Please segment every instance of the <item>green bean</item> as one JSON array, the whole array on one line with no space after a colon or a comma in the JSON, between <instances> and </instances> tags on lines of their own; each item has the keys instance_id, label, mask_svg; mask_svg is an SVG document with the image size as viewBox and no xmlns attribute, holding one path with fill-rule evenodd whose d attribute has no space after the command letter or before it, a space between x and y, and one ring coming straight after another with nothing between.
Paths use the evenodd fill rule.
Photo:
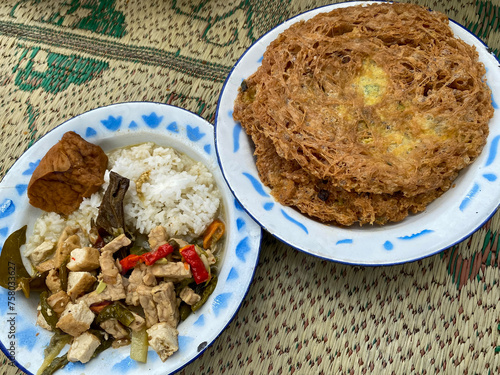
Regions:
<instances>
[{"instance_id":1,"label":"green bean","mask_svg":"<svg viewBox=\"0 0 500 375\"><path fill-rule=\"evenodd\" d=\"M126 308L122 303L118 302L114 302L114 303L105 307L98 315L96 319L96 323L99 324L104 321L110 319L117 319L121 323L128 327L135 319L135 318L131 311Z\"/></svg>"},{"instance_id":2,"label":"green bean","mask_svg":"<svg viewBox=\"0 0 500 375\"><path fill-rule=\"evenodd\" d=\"M40 295L40 303L41 309L40 311L48 325L54 330L56 330L56 325L58 321L58 319L57 315L47 301L48 293L47 291L43 291Z\"/></svg>"},{"instance_id":3,"label":"green bean","mask_svg":"<svg viewBox=\"0 0 500 375\"><path fill-rule=\"evenodd\" d=\"M215 289L217 284L217 276L213 276L210 280L208 284L203 290L200 296L201 298L199 301L191 306L191 310L194 312L201 308L203 304L204 304Z\"/></svg>"},{"instance_id":4,"label":"green bean","mask_svg":"<svg viewBox=\"0 0 500 375\"><path fill-rule=\"evenodd\" d=\"M65 345L70 343L72 339L72 336L63 333L61 330L57 329L55 334L52 337L49 344L44 351L44 360L37 373L37 375L45 374L47 369L52 365L57 356L64 347ZM55 368L51 372L47 372L50 374L58 369L59 368Z\"/></svg>"},{"instance_id":5,"label":"green bean","mask_svg":"<svg viewBox=\"0 0 500 375\"><path fill-rule=\"evenodd\" d=\"M192 311L190 306L183 302L179 307L179 310L180 320L183 321L188 318Z\"/></svg>"},{"instance_id":6,"label":"green bean","mask_svg":"<svg viewBox=\"0 0 500 375\"><path fill-rule=\"evenodd\" d=\"M69 361L66 354L56 358L38 375L51 375L56 371L62 368L69 363Z\"/></svg>"},{"instance_id":7,"label":"green bean","mask_svg":"<svg viewBox=\"0 0 500 375\"><path fill-rule=\"evenodd\" d=\"M111 347L113 340L113 338L109 338L106 340L102 340L101 343L96 349L93 354L91 358L95 358L97 356L102 352Z\"/></svg>"}]
</instances>

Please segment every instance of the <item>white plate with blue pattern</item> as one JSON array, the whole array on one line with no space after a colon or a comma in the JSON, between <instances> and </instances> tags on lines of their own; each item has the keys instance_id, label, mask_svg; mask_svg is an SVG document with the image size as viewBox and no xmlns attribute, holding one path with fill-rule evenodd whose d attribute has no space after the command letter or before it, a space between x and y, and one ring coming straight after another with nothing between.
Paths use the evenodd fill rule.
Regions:
<instances>
[{"instance_id":1,"label":"white plate with blue pattern","mask_svg":"<svg viewBox=\"0 0 500 375\"><path fill-rule=\"evenodd\" d=\"M106 151L119 147L152 141L161 146L172 147L196 160L204 163L213 174L222 194L228 231L216 289L203 307L179 325L179 351L163 363L150 347L147 364L137 363L129 357L130 346L114 349L108 349L86 364L71 363L56 373L67 374L137 374L147 372L153 374L169 374L175 372L200 355L207 346L211 344L229 323L241 304L251 282L258 259L261 237L261 229L244 211L229 190L218 167L214 146L214 127L200 117L186 110L163 104L135 102L117 104L93 110L78 116L53 129L25 152L8 172L1 183L0 212L0 242L2 246L9 234L27 224L28 228L42 212L30 206L26 194L27 185L34 169L45 152L60 139L65 132L72 130L88 141L99 145ZM49 342L51 333L35 325L38 299L36 295L27 300L19 291L12 299L7 290L0 288L0 318L3 323L0 332L1 350L22 370L28 373L36 373L43 360L43 351Z\"/></svg>"},{"instance_id":2,"label":"white plate with blue pattern","mask_svg":"<svg viewBox=\"0 0 500 375\"><path fill-rule=\"evenodd\" d=\"M480 157L457 177L455 186L438 199L430 204L425 211L408 217L401 222L382 226L370 226L342 228L323 224L308 218L292 208L281 205L271 196L269 188L260 182L253 155L253 144L240 125L234 121L232 116L235 99L242 81L255 72L260 65L265 51L270 42L293 23L311 18L319 13L331 11L335 8L366 4L366 2L348 2L321 7L299 15L278 26L263 36L250 47L236 63L225 82L219 99L215 124L216 148L222 172L233 193L250 215L266 230L284 242L299 250L319 257L344 263L364 265L385 265L409 262L429 256L447 248L465 239L482 226L497 210L500 200L500 187L499 183L500 167L499 145L500 137L500 114L497 103L500 98L500 72L499 63L487 46L465 28L450 20L450 26L456 35L467 43L475 46L487 70L486 79L492 91L492 101L496 112L490 123L490 133L485 147Z\"/></svg>"}]
</instances>

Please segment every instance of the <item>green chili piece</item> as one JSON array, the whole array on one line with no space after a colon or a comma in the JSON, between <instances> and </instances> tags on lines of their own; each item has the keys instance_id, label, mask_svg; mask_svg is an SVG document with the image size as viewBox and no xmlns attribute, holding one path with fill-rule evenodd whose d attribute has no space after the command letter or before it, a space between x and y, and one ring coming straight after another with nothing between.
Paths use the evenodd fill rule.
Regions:
<instances>
[{"instance_id":1,"label":"green chili piece","mask_svg":"<svg viewBox=\"0 0 500 375\"><path fill-rule=\"evenodd\" d=\"M189 286L189 284L194 283L194 279L192 277L190 278L181 280L181 281L175 284L175 292L177 296L181 293L180 292L184 289L184 287Z\"/></svg>"},{"instance_id":2,"label":"green chili piece","mask_svg":"<svg viewBox=\"0 0 500 375\"><path fill-rule=\"evenodd\" d=\"M62 368L69 363L69 361L66 354L56 358L39 374L37 372L37 375L51 375L56 371Z\"/></svg>"},{"instance_id":3,"label":"green chili piece","mask_svg":"<svg viewBox=\"0 0 500 375\"><path fill-rule=\"evenodd\" d=\"M191 313L192 311L190 306L183 302L179 307L179 312L180 320L183 321L187 319Z\"/></svg>"},{"instance_id":4,"label":"green chili piece","mask_svg":"<svg viewBox=\"0 0 500 375\"><path fill-rule=\"evenodd\" d=\"M26 298L29 298L31 291L41 292L42 291L47 290L46 281L46 277L48 272L41 273L43 274L38 273L33 276L28 278L22 277L18 279L18 286L23 292Z\"/></svg>"},{"instance_id":5,"label":"green chili piece","mask_svg":"<svg viewBox=\"0 0 500 375\"><path fill-rule=\"evenodd\" d=\"M96 323L99 324L104 321L110 319L117 319L121 323L128 327L135 319L135 318L131 311L125 307L122 303L118 302L114 302L114 303L107 306L99 313L96 319Z\"/></svg>"},{"instance_id":6,"label":"green chili piece","mask_svg":"<svg viewBox=\"0 0 500 375\"><path fill-rule=\"evenodd\" d=\"M93 354L91 358L95 358L96 357L101 353L110 347L111 347L113 340L112 338L107 339L109 340L105 340L101 341L101 343L96 349Z\"/></svg>"},{"instance_id":7,"label":"green chili piece","mask_svg":"<svg viewBox=\"0 0 500 375\"><path fill-rule=\"evenodd\" d=\"M70 343L73 337L60 331L58 328L55 333L52 337L49 344L44 351L44 360L37 373L37 375L46 374L46 371L56 358L65 345ZM50 374L52 373L59 368L55 368L55 369L47 373Z\"/></svg>"},{"instance_id":8,"label":"green chili piece","mask_svg":"<svg viewBox=\"0 0 500 375\"><path fill-rule=\"evenodd\" d=\"M201 308L203 304L204 304L215 289L217 284L217 276L214 275L210 280L208 284L203 290L200 296L201 297L200 301L199 301L191 306L191 310L194 312Z\"/></svg>"},{"instance_id":9,"label":"green chili piece","mask_svg":"<svg viewBox=\"0 0 500 375\"><path fill-rule=\"evenodd\" d=\"M146 253L149 252L147 249L142 246L141 246L136 245L132 246L130 250L130 254L137 255L141 255Z\"/></svg>"},{"instance_id":10,"label":"green chili piece","mask_svg":"<svg viewBox=\"0 0 500 375\"><path fill-rule=\"evenodd\" d=\"M67 268L68 267L66 267L70 260L70 255L68 255L68 257L64 259L60 267L59 268L59 277L61 285L61 289L64 291L67 291L68 278L68 274L69 272Z\"/></svg>"},{"instance_id":11,"label":"green chili piece","mask_svg":"<svg viewBox=\"0 0 500 375\"><path fill-rule=\"evenodd\" d=\"M47 301L48 293L47 291L43 291L40 295L40 303L41 309L40 311L48 325L54 330L56 329L56 325L58 321L58 319L57 315Z\"/></svg>"}]
</instances>

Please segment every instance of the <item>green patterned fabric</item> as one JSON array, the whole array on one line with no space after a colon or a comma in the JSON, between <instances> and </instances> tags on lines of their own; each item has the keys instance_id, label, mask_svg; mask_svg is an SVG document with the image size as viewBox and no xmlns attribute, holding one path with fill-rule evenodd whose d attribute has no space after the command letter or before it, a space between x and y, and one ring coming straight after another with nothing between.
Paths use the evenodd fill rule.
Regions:
<instances>
[{"instance_id":1,"label":"green patterned fabric","mask_svg":"<svg viewBox=\"0 0 500 375\"><path fill-rule=\"evenodd\" d=\"M184 375L223 374L500 374L500 214L496 214L474 235L443 253L410 264L374 268L343 265L318 259L295 250L264 233L260 260L247 296L234 319L216 341L197 359L179 372ZM20 155L38 139L55 126L83 112L112 103L131 101L149 101L173 104L193 111L213 123L219 94L232 66L249 46L274 26L299 13L331 2L322 1L248 0L3 0L0 5L0 91L1 135L0 176L4 175ZM498 56L500 52L500 1L442 1L416 0L415 2L443 12L478 35ZM1 354L0 373L10 375L21 373Z\"/></svg>"}]
</instances>

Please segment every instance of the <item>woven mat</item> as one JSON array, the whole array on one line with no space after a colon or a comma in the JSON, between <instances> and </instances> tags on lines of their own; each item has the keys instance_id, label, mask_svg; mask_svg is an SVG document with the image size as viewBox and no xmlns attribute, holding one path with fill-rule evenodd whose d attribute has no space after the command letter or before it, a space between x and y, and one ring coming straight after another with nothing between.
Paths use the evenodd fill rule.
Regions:
<instances>
[{"instance_id":1,"label":"woven mat","mask_svg":"<svg viewBox=\"0 0 500 375\"><path fill-rule=\"evenodd\" d=\"M414 263L390 267L368 268L343 265L321 260L292 249L265 233L258 267L248 294L233 321L205 353L178 373L185 375L192 374L389 374L481 374L500 373L500 294L498 284L500 280L500 214L496 214L487 224L466 241L442 253ZM213 122L218 96L225 78L238 58L251 43L275 25L299 13L326 3L321 1L249 0L179 0L2 0L0 7L0 90L1 136L0 177L4 174L17 158L35 141L53 127L78 114L100 106L127 101L150 101L168 103L186 108ZM500 48L499 1L440 1L420 0L416 2L442 12L472 30L498 54ZM10 375L21 373L0 356L0 373Z\"/></svg>"}]
</instances>

